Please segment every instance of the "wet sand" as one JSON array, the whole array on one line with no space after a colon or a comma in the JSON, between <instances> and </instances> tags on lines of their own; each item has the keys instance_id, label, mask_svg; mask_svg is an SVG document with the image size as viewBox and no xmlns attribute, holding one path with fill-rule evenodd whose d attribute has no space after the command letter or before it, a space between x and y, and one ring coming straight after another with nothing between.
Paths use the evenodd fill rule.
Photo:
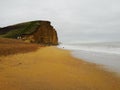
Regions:
<instances>
[{"instance_id":1,"label":"wet sand","mask_svg":"<svg viewBox=\"0 0 120 90\"><path fill-rule=\"evenodd\" d=\"M4 57L0 57L0 90L120 90L120 77L118 77L113 73L107 72L99 68L98 69L98 65L92 64L79 59L77 59L71 56L69 51L60 49L55 47L43 47L36 51L28 53L12 55Z\"/></svg>"}]
</instances>

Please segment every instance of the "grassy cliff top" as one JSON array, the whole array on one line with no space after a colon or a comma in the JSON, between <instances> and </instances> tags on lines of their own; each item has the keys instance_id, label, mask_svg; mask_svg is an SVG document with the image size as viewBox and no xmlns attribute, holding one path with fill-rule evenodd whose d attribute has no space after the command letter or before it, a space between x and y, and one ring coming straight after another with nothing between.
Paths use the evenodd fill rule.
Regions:
<instances>
[{"instance_id":1,"label":"grassy cliff top","mask_svg":"<svg viewBox=\"0 0 120 90\"><path fill-rule=\"evenodd\" d=\"M1 28L0 29L0 37L9 38L17 38L17 37L22 35L23 34L30 34L36 31L36 30L40 25L45 24L50 24L50 22L49 21L45 21L37 20L38 21L33 21L21 23L9 26Z\"/></svg>"}]
</instances>

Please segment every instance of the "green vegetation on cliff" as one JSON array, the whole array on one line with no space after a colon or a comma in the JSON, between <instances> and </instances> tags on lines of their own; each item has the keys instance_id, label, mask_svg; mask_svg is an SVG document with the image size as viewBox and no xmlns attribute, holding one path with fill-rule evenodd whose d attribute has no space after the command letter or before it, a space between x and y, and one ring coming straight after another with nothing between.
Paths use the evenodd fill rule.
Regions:
<instances>
[{"instance_id":1,"label":"green vegetation on cliff","mask_svg":"<svg viewBox=\"0 0 120 90\"><path fill-rule=\"evenodd\" d=\"M17 37L22 35L23 34L30 34L34 32L37 28L39 25L40 24L36 21L31 22L23 23L11 26L12 28L13 26L12 30L10 27L10 29L7 33L6 31L5 34L0 35L0 37L9 38L17 38ZM0 32L2 30L1 28ZM3 32L4 32L4 31L3 30Z\"/></svg>"}]
</instances>

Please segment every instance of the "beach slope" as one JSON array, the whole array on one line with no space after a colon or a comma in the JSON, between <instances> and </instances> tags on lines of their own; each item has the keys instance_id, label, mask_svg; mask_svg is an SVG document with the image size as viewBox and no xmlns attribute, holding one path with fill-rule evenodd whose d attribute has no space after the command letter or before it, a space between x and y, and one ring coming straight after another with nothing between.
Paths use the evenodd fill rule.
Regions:
<instances>
[{"instance_id":1,"label":"beach slope","mask_svg":"<svg viewBox=\"0 0 120 90\"><path fill-rule=\"evenodd\" d=\"M120 88L120 78L114 75L113 73L107 72L97 67L99 66L89 63L88 63L82 60L74 58L71 56L69 51L63 50L56 47L43 47L35 51L31 52L22 54L11 55L4 57L6 56L1 56L0 59L0 90L119 90Z\"/></svg>"}]
</instances>

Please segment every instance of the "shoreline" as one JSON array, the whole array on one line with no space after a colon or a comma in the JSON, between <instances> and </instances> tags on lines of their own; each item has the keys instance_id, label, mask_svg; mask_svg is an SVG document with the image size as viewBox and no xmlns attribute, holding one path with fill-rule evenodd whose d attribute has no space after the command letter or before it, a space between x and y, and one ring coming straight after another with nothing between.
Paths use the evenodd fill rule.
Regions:
<instances>
[{"instance_id":1,"label":"shoreline","mask_svg":"<svg viewBox=\"0 0 120 90\"><path fill-rule=\"evenodd\" d=\"M120 65L119 67L120 62L119 59L120 55L106 53L96 52L82 51L72 51L72 53L71 54L75 57L79 59L80 58L89 63L91 63L99 65L101 69L105 70L106 71L114 73L118 76L120 77Z\"/></svg>"},{"instance_id":2,"label":"shoreline","mask_svg":"<svg viewBox=\"0 0 120 90\"><path fill-rule=\"evenodd\" d=\"M64 50L69 50L70 51L72 56L78 59L81 59L86 62L96 64L100 66L99 68L100 68L106 71L114 73L118 76L120 77L120 64L119 66L120 62L119 58L120 60L120 55L115 53L110 53L100 52L85 50L84 49L82 50L78 48L78 49L72 47L72 49L68 46L69 47L62 45L64 46L58 46L58 48L60 48ZM65 48L62 48L63 47Z\"/></svg>"},{"instance_id":3,"label":"shoreline","mask_svg":"<svg viewBox=\"0 0 120 90\"><path fill-rule=\"evenodd\" d=\"M113 73L105 71L99 68L98 69L99 65L93 64L76 58L71 55L69 50L65 50L55 47L42 47L36 51L22 54L12 55L5 57L0 58L1 62L0 60L0 90L34 90L47 90L45 89L52 90L92 90L119 90L120 86L120 78L118 77Z\"/></svg>"}]
</instances>

